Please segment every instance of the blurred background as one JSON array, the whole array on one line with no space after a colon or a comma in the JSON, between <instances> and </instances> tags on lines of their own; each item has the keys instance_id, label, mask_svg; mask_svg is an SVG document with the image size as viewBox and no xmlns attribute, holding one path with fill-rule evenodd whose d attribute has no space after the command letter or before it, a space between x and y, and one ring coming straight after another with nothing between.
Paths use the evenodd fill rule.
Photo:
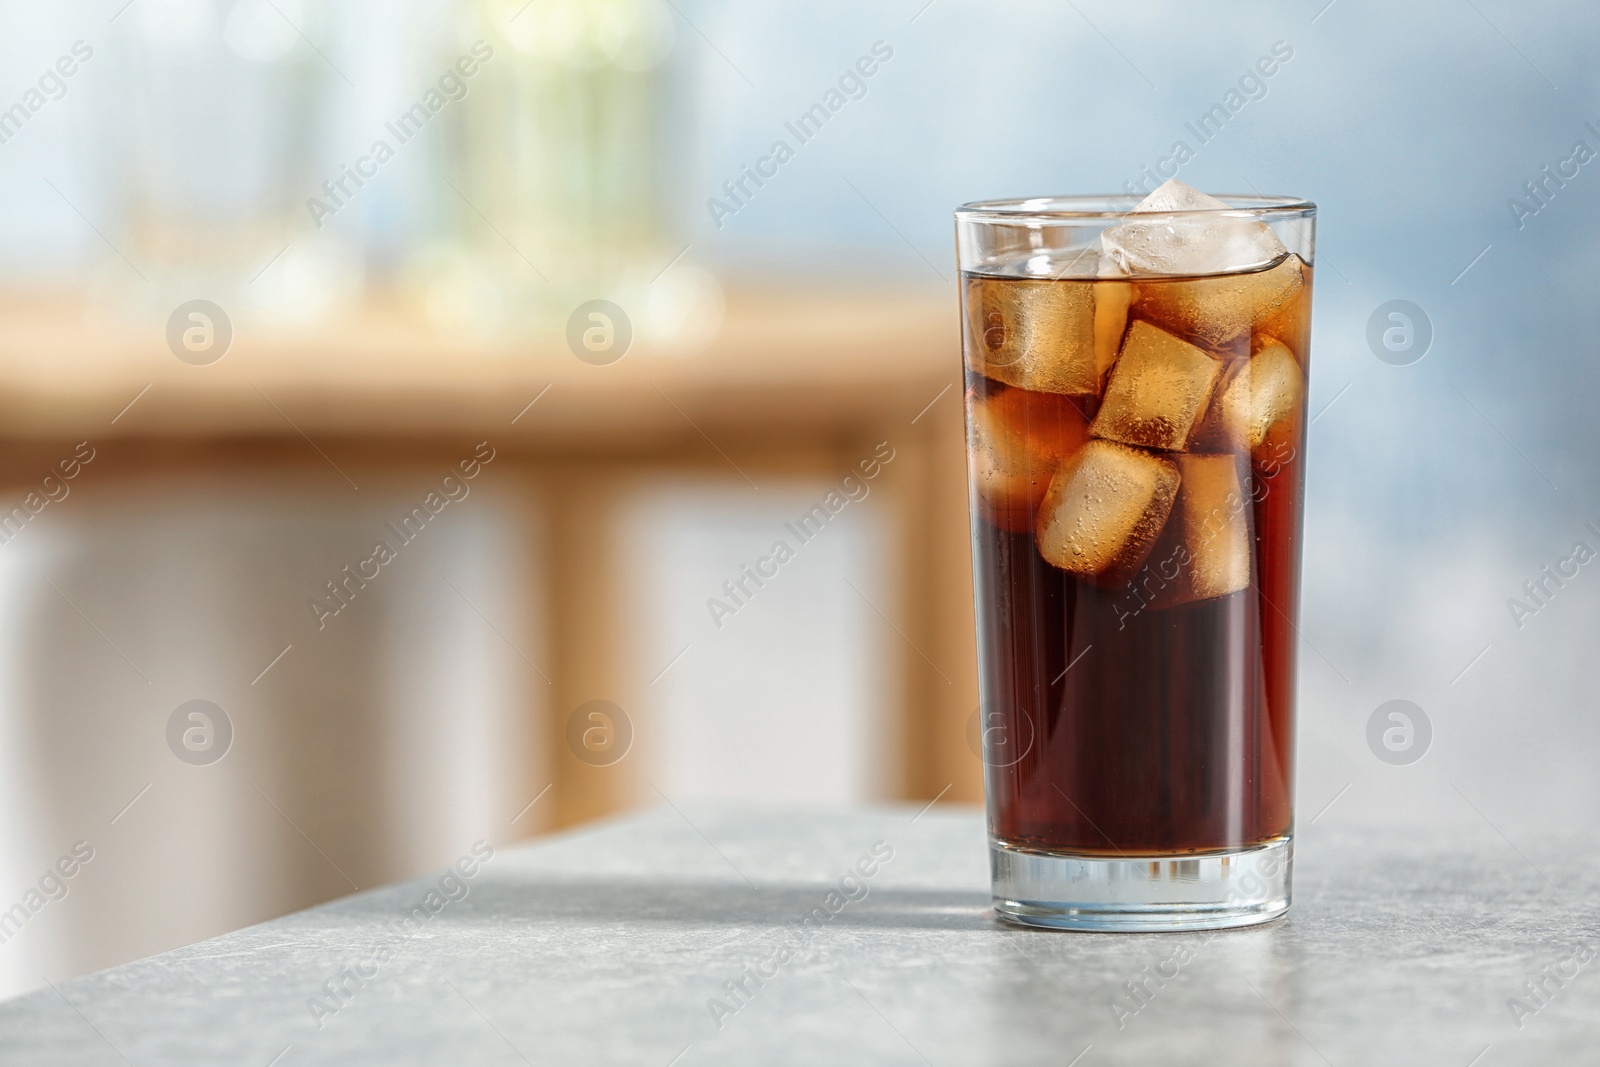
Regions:
<instances>
[{"instance_id":1,"label":"blurred background","mask_svg":"<svg viewBox=\"0 0 1600 1067\"><path fill-rule=\"evenodd\" d=\"M1595 640L1600 582L1574 545L1600 551L1591 421L1600 100L1590 52L1600 14L1574 2L1156 4L670 0L0 0L0 909L27 913L0 926L0 995L10 995L444 865L481 838L502 844L634 807L716 796L767 805L980 798L950 210L970 198L1148 189L1172 174L1211 192L1297 194L1320 204L1301 682L1300 823L1466 829L1498 844L1598 814ZM1427 724L1401 758L1368 743L1373 715L1394 699ZM31 892L80 841L93 853L61 892Z\"/></svg>"}]
</instances>

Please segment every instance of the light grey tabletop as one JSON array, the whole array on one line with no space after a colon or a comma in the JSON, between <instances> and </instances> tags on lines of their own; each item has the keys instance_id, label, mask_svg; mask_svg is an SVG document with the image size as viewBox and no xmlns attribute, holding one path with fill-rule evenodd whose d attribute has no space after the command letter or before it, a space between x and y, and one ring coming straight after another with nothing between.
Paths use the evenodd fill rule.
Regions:
<instances>
[{"instance_id":1,"label":"light grey tabletop","mask_svg":"<svg viewBox=\"0 0 1600 1067\"><path fill-rule=\"evenodd\" d=\"M1309 831L1298 842L1295 903L1286 921L1222 934L1125 935L1026 931L998 925L989 910L982 815L944 805L826 813L760 812L743 806L664 808L469 861L470 878L443 877L376 890L0 1004L0 1063L53 1065L560 1064L963 1064L1450 1065L1593 1063L1600 1038L1599 867L1593 847L1470 836L1459 840Z\"/></svg>"}]
</instances>

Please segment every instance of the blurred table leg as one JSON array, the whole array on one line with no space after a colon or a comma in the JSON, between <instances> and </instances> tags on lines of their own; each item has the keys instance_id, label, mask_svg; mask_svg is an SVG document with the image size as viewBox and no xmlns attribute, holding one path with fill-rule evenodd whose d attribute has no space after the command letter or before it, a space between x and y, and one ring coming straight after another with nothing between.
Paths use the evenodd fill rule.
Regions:
<instances>
[{"instance_id":1,"label":"blurred table leg","mask_svg":"<svg viewBox=\"0 0 1600 1067\"><path fill-rule=\"evenodd\" d=\"M556 822L567 826L627 808L639 793L636 760L622 759L605 766L579 756L568 743L568 720L579 706L590 700L610 700L626 710L631 701L617 688L628 675L620 661L628 640L623 628L624 590L619 588L616 520L625 479L616 465L598 461L567 461L549 465L542 479L546 529L543 582L546 592L547 646L551 651L551 701L546 737L554 756Z\"/></svg>"}]
</instances>

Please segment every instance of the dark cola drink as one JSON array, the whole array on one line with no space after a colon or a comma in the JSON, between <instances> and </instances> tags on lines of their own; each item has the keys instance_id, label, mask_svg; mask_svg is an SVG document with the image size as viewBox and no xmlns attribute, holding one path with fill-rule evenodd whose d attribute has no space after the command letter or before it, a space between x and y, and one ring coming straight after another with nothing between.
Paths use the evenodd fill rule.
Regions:
<instances>
[{"instance_id":1,"label":"dark cola drink","mask_svg":"<svg viewBox=\"0 0 1600 1067\"><path fill-rule=\"evenodd\" d=\"M1116 861L1129 871L1207 857L1252 856L1282 847L1284 868L1292 822L1294 701L1311 267L1260 221L1224 217L1209 231L1203 218L1106 227L1098 247L993 252L962 274L967 417L985 768L991 835L1002 865L1068 861L1074 878L1118 878L1092 861ZM1275 899L1247 912L1202 900L1213 911L1173 923L1171 903L1134 894L1175 926L1234 925L1271 916ZM1209 258L1161 245L1186 237L1223 246ZM1248 255L1246 269L1214 270L1218 256Z\"/></svg>"}]
</instances>

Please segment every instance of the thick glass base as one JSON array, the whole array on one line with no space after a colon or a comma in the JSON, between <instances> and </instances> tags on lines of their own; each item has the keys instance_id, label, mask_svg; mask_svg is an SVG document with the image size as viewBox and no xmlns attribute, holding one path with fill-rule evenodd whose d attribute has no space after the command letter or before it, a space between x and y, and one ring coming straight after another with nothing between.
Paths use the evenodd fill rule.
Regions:
<instances>
[{"instance_id":1,"label":"thick glass base","mask_svg":"<svg viewBox=\"0 0 1600 1067\"><path fill-rule=\"evenodd\" d=\"M991 867L995 911L1000 918L1028 926L1103 931L1151 932L1232 928L1268 922L1284 914L1289 907L1293 840L1287 836L1259 846L1229 853L1113 858L1075 855L1017 848L991 841Z\"/></svg>"}]
</instances>

